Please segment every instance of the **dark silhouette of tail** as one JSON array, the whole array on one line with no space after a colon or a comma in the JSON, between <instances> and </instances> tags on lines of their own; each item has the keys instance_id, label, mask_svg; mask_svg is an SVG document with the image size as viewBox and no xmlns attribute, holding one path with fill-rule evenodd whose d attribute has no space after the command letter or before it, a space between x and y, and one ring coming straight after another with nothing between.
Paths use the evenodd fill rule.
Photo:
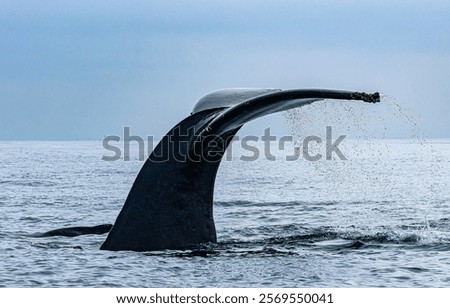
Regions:
<instances>
[{"instance_id":1,"label":"dark silhouette of tail","mask_svg":"<svg viewBox=\"0 0 450 308\"><path fill-rule=\"evenodd\" d=\"M269 114L298 107L325 99L358 100L373 103L380 101L379 93L369 94L357 92L326 90L293 90L285 91L274 89L231 89L213 92L201 99L196 105L190 115L172 128L153 151L139 173L120 213L101 249L108 250L124 250L145 251L169 249L185 249L197 244L216 241L216 232L213 217L213 195L215 178L222 157L232 138L245 123Z\"/></svg>"}]
</instances>

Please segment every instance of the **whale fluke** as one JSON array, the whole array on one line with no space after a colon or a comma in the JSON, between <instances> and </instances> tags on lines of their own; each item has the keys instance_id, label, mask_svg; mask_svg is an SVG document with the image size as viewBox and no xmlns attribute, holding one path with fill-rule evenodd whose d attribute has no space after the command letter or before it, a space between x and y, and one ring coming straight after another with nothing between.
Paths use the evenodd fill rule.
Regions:
<instances>
[{"instance_id":1,"label":"whale fluke","mask_svg":"<svg viewBox=\"0 0 450 308\"><path fill-rule=\"evenodd\" d=\"M161 141L150 155L139 173L117 218L101 249L106 250L122 250L145 251L172 249L186 249L202 243L216 242L216 232L213 217L213 197L215 177L222 157L232 138L245 123L266 115L313 103L325 99L358 100L373 103L380 101L379 93L368 94L361 92L341 91L317 89L305 90L255 89L226 89L213 92L200 99L189 116L173 127Z\"/></svg>"}]
</instances>

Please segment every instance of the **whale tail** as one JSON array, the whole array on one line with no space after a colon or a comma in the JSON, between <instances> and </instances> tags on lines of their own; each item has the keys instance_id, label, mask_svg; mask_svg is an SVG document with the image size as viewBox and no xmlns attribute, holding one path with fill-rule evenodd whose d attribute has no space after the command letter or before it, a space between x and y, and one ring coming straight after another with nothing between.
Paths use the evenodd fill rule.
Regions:
<instances>
[{"instance_id":1,"label":"whale tail","mask_svg":"<svg viewBox=\"0 0 450 308\"><path fill-rule=\"evenodd\" d=\"M106 250L122 250L147 251L169 249L185 249L198 244L209 242L216 242L216 232L213 217L213 197L215 177L222 157L235 134L245 123L269 114L303 106L324 99L359 100L372 103L380 102L380 97L378 93L369 94L358 92L327 90L292 90L284 91L277 89L227 89L213 92L200 99L189 116L173 127L163 138L148 158L138 175L131 189L123 207L101 249Z\"/></svg>"}]
</instances>

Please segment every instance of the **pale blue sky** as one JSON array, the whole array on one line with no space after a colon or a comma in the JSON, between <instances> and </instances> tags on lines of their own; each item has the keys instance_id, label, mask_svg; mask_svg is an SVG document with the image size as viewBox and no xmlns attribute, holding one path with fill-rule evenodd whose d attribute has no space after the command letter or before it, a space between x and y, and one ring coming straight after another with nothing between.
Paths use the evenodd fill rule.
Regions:
<instances>
[{"instance_id":1,"label":"pale blue sky","mask_svg":"<svg viewBox=\"0 0 450 308\"><path fill-rule=\"evenodd\" d=\"M160 136L190 112L196 101L203 95L215 89L227 87L331 88L365 91L378 91L395 98L407 107L418 121L424 136L450 138L450 2L446 1L282 1L191 1L182 3L177 1L3 1L0 6L0 140L31 139L59 140L98 139L110 134L121 134L123 126L130 126L135 134ZM393 137L402 135L402 129L394 129L387 133Z\"/></svg>"}]
</instances>

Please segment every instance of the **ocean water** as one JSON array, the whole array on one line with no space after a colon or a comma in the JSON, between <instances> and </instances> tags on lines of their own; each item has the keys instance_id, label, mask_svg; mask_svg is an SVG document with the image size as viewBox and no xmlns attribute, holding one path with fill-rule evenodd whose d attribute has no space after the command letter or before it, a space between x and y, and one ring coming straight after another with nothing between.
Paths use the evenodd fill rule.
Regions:
<instances>
[{"instance_id":1,"label":"ocean water","mask_svg":"<svg viewBox=\"0 0 450 308\"><path fill-rule=\"evenodd\" d=\"M341 150L348 160L335 159L312 162L300 158L294 161L285 161L286 151L273 150L276 162L261 158L251 162L239 160L244 150L234 145L231 158L222 162L216 181L214 213L219 242L191 251L165 251L144 253L125 251L120 252L100 251L100 246L107 235L87 235L71 238L61 237L35 238L31 234L69 226L90 226L107 223L113 223L143 162L138 160L137 154L128 161L105 162L100 158L107 154L98 141L46 142L0 142L0 250L0 286L5 287L450 287L450 140L366 139L344 140Z\"/></svg>"}]
</instances>

